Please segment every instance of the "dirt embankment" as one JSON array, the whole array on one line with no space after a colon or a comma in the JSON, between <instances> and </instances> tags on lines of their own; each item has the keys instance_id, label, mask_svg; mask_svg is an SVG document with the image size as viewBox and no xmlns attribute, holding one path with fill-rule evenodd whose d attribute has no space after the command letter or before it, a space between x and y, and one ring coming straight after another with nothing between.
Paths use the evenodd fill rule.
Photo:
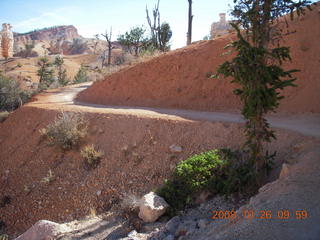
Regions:
<instances>
[{"instance_id":1,"label":"dirt embankment","mask_svg":"<svg viewBox=\"0 0 320 240\"><path fill-rule=\"evenodd\" d=\"M181 49L168 53L144 63L139 64L108 77L103 81L97 82L90 88L80 94L77 100L86 102L109 105L146 106L169 108L177 108L212 111L240 109L239 99L233 95L232 91L234 87L228 79L212 79L208 77L216 71L217 67L229 57L220 55L225 52L224 48L235 35L229 35L215 40L203 41ZM284 94L287 98L282 101L279 112L320 112L320 105L313 104L318 100L320 85L319 71L320 57L320 15L318 9L314 10L301 18L290 23L290 29L297 32L284 37L283 45L291 47L293 62L285 64L285 69L298 69L302 71L296 74L298 87L286 89Z\"/></svg>"},{"instance_id":2,"label":"dirt embankment","mask_svg":"<svg viewBox=\"0 0 320 240\"><path fill-rule=\"evenodd\" d=\"M48 146L46 141L41 138L39 130L47 125L59 113L55 110L46 110L34 107L24 107L10 115L8 119L0 125L0 196L10 196L10 204L0 208L1 219L6 223L10 234L21 233L27 229L38 220L45 219L59 222L63 222L88 215L92 208L99 212L108 210L113 203L117 202L121 193L137 192L144 193L157 187L169 176L176 163L196 153L218 147L237 147L243 142L241 125L230 123L216 123L182 120L169 120L150 117L143 117L112 114L85 113L90 123L88 136L84 141L82 145L93 143L104 152L104 156L99 166L91 171L87 170L78 150L64 152L55 147ZM279 161L286 159L293 153L289 147L304 141L308 143L308 139L297 134L281 132L277 142L272 143L271 148L280 152ZM50 168L53 172L56 178L51 184L42 183L42 179L47 176ZM173 144L177 144L183 147L183 153L171 153L169 147ZM274 174L278 174L277 169Z\"/></svg>"}]
</instances>

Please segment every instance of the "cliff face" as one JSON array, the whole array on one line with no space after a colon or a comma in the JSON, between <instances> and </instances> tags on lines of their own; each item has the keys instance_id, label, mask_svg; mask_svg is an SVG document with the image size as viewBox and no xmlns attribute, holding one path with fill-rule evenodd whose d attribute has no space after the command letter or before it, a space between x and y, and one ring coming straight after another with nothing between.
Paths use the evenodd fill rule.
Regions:
<instances>
[{"instance_id":1,"label":"cliff face","mask_svg":"<svg viewBox=\"0 0 320 240\"><path fill-rule=\"evenodd\" d=\"M67 26L60 26L42 29L43 30L37 30L30 32L21 34L17 33L15 34L14 38L15 42L19 44L20 43L27 44L31 41L42 41L63 40L71 40L71 41L76 38L82 38L78 33L77 29L74 26L71 25Z\"/></svg>"},{"instance_id":2,"label":"cliff face","mask_svg":"<svg viewBox=\"0 0 320 240\"><path fill-rule=\"evenodd\" d=\"M67 55L74 54L81 54L88 50L85 39L79 35L77 30L74 26L70 25L68 26L60 26L42 29L20 34L15 32L14 37L14 41L15 43L14 48L15 56L21 56L25 55L26 45L32 46L32 51L39 55L39 56L49 54L63 54Z\"/></svg>"}]
</instances>

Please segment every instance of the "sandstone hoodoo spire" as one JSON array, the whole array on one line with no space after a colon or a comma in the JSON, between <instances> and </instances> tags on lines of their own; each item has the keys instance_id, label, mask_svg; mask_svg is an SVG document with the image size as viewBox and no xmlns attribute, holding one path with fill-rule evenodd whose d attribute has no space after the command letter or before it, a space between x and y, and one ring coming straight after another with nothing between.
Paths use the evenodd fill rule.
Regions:
<instances>
[{"instance_id":1,"label":"sandstone hoodoo spire","mask_svg":"<svg viewBox=\"0 0 320 240\"><path fill-rule=\"evenodd\" d=\"M230 31L232 28L228 21L226 19L226 13L221 13L219 14L220 20L221 21L212 23L211 28L210 34L210 38L213 39L217 37L219 37L229 33L229 29Z\"/></svg>"},{"instance_id":2,"label":"sandstone hoodoo spire","mask_svg":"<svg viewBox=\"0 0 320 240\"><path fill-rule=\"evenodd\" d=\"M12 26L11 25L7 23L3 23L2 26L1 37L0 36L1 42L0 48L1 52L0 57L3 58L8 58L13 57L13 48L14 40L13 33L11 30Z\"/></svg>"}]
</instances>

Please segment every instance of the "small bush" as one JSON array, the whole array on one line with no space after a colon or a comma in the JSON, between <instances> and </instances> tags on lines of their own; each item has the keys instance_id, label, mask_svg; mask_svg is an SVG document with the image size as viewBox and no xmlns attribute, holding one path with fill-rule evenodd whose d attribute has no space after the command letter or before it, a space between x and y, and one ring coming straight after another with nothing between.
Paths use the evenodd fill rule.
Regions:
<instances>
[{"instance_id":1,"label":"small bush","mask_svg":"<svg viewBox=\"0 0 320 240\"><path fill-rule=\"evenodd\" d=\"M246 156L238 151L232 151L228 149L217 149L193 156L179 163L174 172L171 180L166 180L164 186L158 190L158 194L166 199L172 208L174 212L184 209L187 205L192 205L194 199L198 193L205 190L217 194L225 194L227 195L236 192L242 192L247 186L250 180L253 179L253 168L246 159Z\"/></svg>"},{"instance_id":2,"label":"small bush","mask_svg":"<svg viewBox=\"0 0 320 240\"><path fill-rule=\"evenodd\" d=\"M42 183L49 184L55 180L55 176L52 170L50 168L46 176L47 177L44 177L41 181Z\"/></svg>"},{"instance_id":3,"label":"small bush","mask_svg":"<svg viewBox=\"0 0 320 240\"><path fill-rule=\"evenodd\" d=\"M103 155L104 154L100 151L95 149L94 145L86 145L81 151L81 156L85 159L86 163L90 166L94 166L97 165L99 161Z\"/></svg>"},{"instance_id":4,"label":"small bush","mask_svg":"<svg viewBox=\"0 0 320 240\"><path fill-rule=\"evenodd\" d=\"M42 135L46 136L52 144L60 146L63 149L70 149L75 146L78 145L81 139L84 138L87 132L87 122L81 114L77 113L70 113L62 112L55 120L55 121L47 126L47 128L41 130Z\"/></svg>"},{"instance_id":5,"label":"small bush","mask_svg":"<svg viewBox=\"0 0 320 240\"><path fill-rule=\"evenodd\" d=\"M88 73L87 67L83 65L82 64L76 75L74 78L74 83L80 83L87 82L89 81L89 77L87 71Z\"/></svg>"},{"instance_id":6,"label":"small bush","mask_svg":"<svg viewBox=\"0 0 320 240\"><path fill-rule=\"evenodd\" d=\"M29 99L32 95L32 93L21 89L19 83L15 80L4 76L0 74L0 111L2 110L6 111L10 111L14 110L29 100Z\"/></svg>"}]
</instances>

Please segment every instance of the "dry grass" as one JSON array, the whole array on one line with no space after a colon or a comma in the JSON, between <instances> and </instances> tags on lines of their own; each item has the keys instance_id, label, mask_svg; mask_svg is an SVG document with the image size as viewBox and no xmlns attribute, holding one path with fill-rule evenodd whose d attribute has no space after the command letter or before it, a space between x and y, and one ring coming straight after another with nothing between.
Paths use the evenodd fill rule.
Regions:
<instances>
[{"instance_id":1,"label":"dry grass","mask_svg":"<svg viewBox=\"0 0 320 240\"><path fill-rule=\"evenodd\" d=\"M63 149L70 149L79 144L82 138L84 138L87 133L87 126L88 124L82 114L78 113L65 112L61 112L57 118L55 119L53 123L49 124L46 128L41 130L41 134L47 137L51 144L60 146Z\"/></svg>"},{"instance_id":2,"label":"dry grass","mask_svg":"<svg viewBox=\"0 0 320 240\"><path fill-rule=\"evenodd\" d=\"M96 149L94 145L92 144L93 145L88 145L84 147L81 151L81 155L89 166L93 166L98 164L99 160L102 158L103 154L100 150Z\"/></svg>"}]
</instances>

